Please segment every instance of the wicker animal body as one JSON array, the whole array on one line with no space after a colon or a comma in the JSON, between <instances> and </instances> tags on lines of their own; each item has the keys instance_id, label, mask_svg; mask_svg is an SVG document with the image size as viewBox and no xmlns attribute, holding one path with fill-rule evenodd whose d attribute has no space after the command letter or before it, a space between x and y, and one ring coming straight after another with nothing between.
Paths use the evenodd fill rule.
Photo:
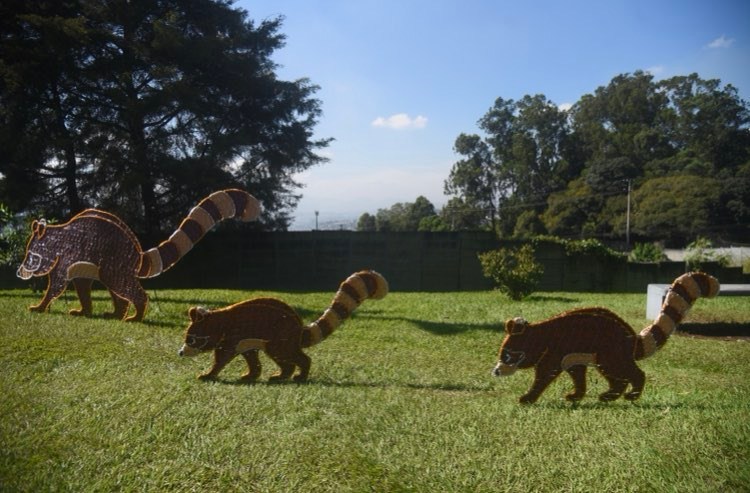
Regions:
<instances>
[{"instance_id":1,"label":"wicker animal body","mask_svg":"<svg viewBox=\"0 0 750 493\"><path fill-rule=\"evenodd\" d=\"M198 377L204 379L215 378L234 357L241 354L247 362L248 372L241 378L246 381L256 381L261 371L258 350L263 350L282 370L271 380L285 380L292 376L297 366L300 370L293 380L304 381L308 376L312 360L301 349L315 345L329 336L365 299L382 299L388 292L388 284L380 274L374 271L359 271L342 282L331 304L321 317L309 325L303 325L301 318L290 306L280 300L272 298L252 299L212 311L193 306L189 311L191 322L186 331L184 343L178 353L181 356L193 356L205 351L213 350L213 366Z\"/></svg>"},{"instance_id":2,"label":"wicker animal body","mask_svg":"<svg viewBox=\"0 0 750 493\"><path fill-rule=\"evenodd\" d=\"M665 344L668 338L683 319L697 297L714 297L719 292L719 283L714 277L698 272L683 274L673 282L665 299L660 313L653 323L637 334L624 320L606 308L586 308L569 311L538 323L529 323L519 318L506 321L506 336L502 343L497 364L493 370L494 376L508 376L520 368L535 367L535 377L531 389L519 399L521 403L534 403L547 387L564 370L572 377L575 387L573 392L566 395L566 400L577 401L584 397L586 390L586 365L594 365L609 383L609 389L598 397L604 402L619 398L630 383L631 389L624 397L629 400L640 398L645 382L645 375L634 362L651 355Z\"/></svg>"},{"instance_id":3,"label":"wicker animal body","mask_svg":"<svg viewBox=\"0 0 750 493\"><path fill-rule=\"evenodd\" d=\"M219 221L235 217L247 222L256 219L261 211L258 201L245 191L230 189L215 192L195 206L172 235L158 246L144 252L137 238L124 222L113 214L95 209L84 210L63 225L47 225L44 220L33 222L24 260L16 273L19 278L28 279L34 276L48 276L48 286L40 303L29 307L31 311L42 312L47 310L51 302L62 294L71 280L74 284L81 304L81 309L70 310L72 315L90 315L92 311L90 291L93 280L98 280L108 288L114 304L114 316L121 319L126 316L131 302L135 308L135 314L125 320L139 321L143 318L149 298L137 279L154 277L167 270L189 251L196 242Z\"/></svg>"}]
</instances>

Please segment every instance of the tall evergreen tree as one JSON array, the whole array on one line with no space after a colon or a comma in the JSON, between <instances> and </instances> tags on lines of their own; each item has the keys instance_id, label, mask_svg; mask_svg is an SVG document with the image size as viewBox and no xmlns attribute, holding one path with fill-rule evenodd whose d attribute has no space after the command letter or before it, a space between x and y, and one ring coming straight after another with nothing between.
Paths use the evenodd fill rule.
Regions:
<instances>
[{"instance_id":1,"label":"tall evergreen tree","mask_svg":"<svg viewBox=\"0 0 750 493\"><path fill-rule=\"evenodd\" d=\"M65 212L69 215L84 203L114 210L146 237L154 237L170 227L195 201L217 187L242 186L262 200L264 207L263 221L270 227L284 230L290 222L289 214L299 197L292 175L325 160L315 153L330 141L313 139L313 129L320 115L320 102L313 96L318 88L308 80L284 81L277 78L271 55L284 44L280 17L255 24L244 11L223 0L145 0L137 2L80 0L60 2L52 13L45 2L14 2L4 12L10 35L0 41L3 55L0 134L5 140L30 128L32 137L41 133L42 125L20 114L21 96L38 107L51 108L49 120L58 122L54 139L20 139L14 156L33 155L37 166L21 166L18 156L0 160L5 194L18 184L14 168L30 169L36 192L25 206L39 205L51 208L56 188L64 181L70 196ZM33 82L28 64L48 67L51 75ZM33 90L12 90L31 82L39 86ZM57 170L59 177L43 173L48 167ZM54 45L52 61L46 46ZM78 193L78 205L71 199Z\"/></svg>"}]
</instances>

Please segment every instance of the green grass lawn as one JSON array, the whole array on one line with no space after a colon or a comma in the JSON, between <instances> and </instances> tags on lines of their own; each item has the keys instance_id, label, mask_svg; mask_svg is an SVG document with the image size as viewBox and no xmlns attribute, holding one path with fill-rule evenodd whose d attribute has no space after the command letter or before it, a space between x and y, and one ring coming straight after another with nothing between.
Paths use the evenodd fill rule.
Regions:
<instances>
[{"instance_id":1,"label":"green grass lawn","mask_svg":"<svg viewBox=\"0 0 750 493\"><path fill-rule=\"evenodd\" d=\"M269 293L215 290L152 291L145 323L128 324L99 316L111 308L104 291L95 292L95 318L81 319L66 315L76 304L71 293L56 301L49 314L32 314L25 309L40 297L25 290L0 291L0 393L0 491L196 491L343 492L648 491L701 492L750 491L750 341L674 336L656 356L638 363L648 376L643 396L636 402L599 403L596 396L607 388L599 373L589 370L587 398L573 406L562 399L573 383L563 374L532 407L517 404L534 379L530 369L501 380L491 377L505 319L521 315L532 322L573 307L600 305L613 309L638 330L645 325L645 294L539 293L523 302L512 302L497 293L392 293L381 301L367 302L330 339L306 351L313 360L309 383L267 384L267 378L278 369L263 355L264 374L257 384L240 384L237 379L245 370L242 358L235 359L214 383L198 381L196 375L210 366L208 354L189 359L178 358L189 306L199 304L214 308L259 295L275 295L293 305L307 322L313 320L329 303L333 293ZM750 322L750 297L721 297L698 301L688 317L689 322Z\"/></svg>"}]
</instances>

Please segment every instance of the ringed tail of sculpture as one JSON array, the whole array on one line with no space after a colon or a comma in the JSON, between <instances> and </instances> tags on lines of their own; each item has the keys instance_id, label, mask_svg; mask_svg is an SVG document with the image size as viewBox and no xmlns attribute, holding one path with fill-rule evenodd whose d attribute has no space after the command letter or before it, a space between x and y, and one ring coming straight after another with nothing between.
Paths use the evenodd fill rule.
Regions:
<instances>
[{"instance_id":1,"label":"ringed tail of sculpture","mask_svg":"<svg viewBox=\"0 0 750 493\"><path fill-rule=\"evenodd\" d=\"M330 305L320 318L305 327L302 336L302 347L309 347L317 344L328 337L344 320L348 318L361 303L368 299L381 299L388 294L388 283L382 275L372 270L364 270L353 274L342 282Z\"/></svg>"},{"instance_id":2,"label":"ringed tail of sculpture","mask_svg":"<svg viewBox=\"0 0 750 493\"><path fill-rule=\"evenodd\" d=\"M711 298L717 295L720 289L719 281L712 276L701 272L691 272L682 275L675 280L668 290L659 314L652 324L643 329L638 336L634 355L636 360L643 359L650 356L665 344L667 340L684 318L697 298Z\"/></svg>"},{"instance_id":3,"label":"ringed tail of sculpture","mask_svg":"<svg viewBox=\"0 0 750 493\"><path fill-rule=\"evenodd\" d=\"M260 214L260 205L257 199L245 191L237 189L228 189L215 192L202 200L193 208L174 233L158 246L141 253L141 262L137 272L137 278L149 278L157 276L171 267L179 260L211 229L219 222L225 219L237 218L245 222L256 220Z\"/></svg>"}]
</instances>

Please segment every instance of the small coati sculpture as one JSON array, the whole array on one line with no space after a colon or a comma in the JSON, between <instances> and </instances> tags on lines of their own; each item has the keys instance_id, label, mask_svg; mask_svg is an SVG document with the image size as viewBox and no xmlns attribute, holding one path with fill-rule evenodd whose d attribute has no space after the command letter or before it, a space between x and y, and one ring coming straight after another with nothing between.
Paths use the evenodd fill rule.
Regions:
<instances>
[{"instance_id":1,"label":"small coati sculpture","mask_svg":"<svg viewBox=\"0 0 750 493\"><path fill-rule=\"evenodd\" d=\"M114 305L114 317L121 319L126 316L131 302L135 307L135 314L125 320L141 321L149 298L137 279L154 277L167 270L192 248L216 223L228 218L236 217L244 221L256 220L260 213L260 205L253 196L242 190L230 189L215 192L195 206L173 234L158 246L143 252L136 236L124 222L112 213L88 208L63 225L47 225L44 220L33 222L24 260L16 273L19 278L26 280L34 276L48 276L48 286L40 303L29 307L32 312L45 312L51 302L63 294L69 282L73 280L82 308L69 311L73 315L91 315L92 305L90 293L93 281L98 280L108 288Z\"/></svg>"},{"instance_id":2,"label":"small coati sculpture","mask_svg":"<svg viewBox=\"0 0 750 493\"><path fill-rule=\"evenodd\" d=\"M565 396L568 401L579 401L586 393L586 365L594 365L609 383L609 389L598 397L604 402L619 398L629 384L633 387L624 397L630 401L640 398L645 382L645 375L634 362L651 355L660 348L683 319L698 297L714 297L720 290L718 279L704 273L692 272L678 277L671 286L664 300L661 311L655 321L638 334L621 318L606 308L585 308L568 311L544 321L531 324L520 318L508 320L505 326L506 335L500 348L498 361L492 373L496 376L508 376L520 368L535 367L535 378L530 390L520 398L520 403L533 403L563 370L573 378L575 390Z\"/></svg>"},{"instance_id":3,"label":"small coati sculpture","mask_svg":"<svg viewBox=\"0 0 750 493\"><path fill-rule=\"evenodd\" d=\"M280 368L280 372L270 380L285 380L292 376L297 366L300 370L293 380L302 382L308 378L311 360L301 349L315 345L329 336L365 299L382 299L388 292L388 284L383 276L372 270L356 272L342 282L331 304L320 318L305 327L297 313L283 301L272 298L260 298L248 300L216 310L194 307L189 309L190 324L187 328L183 345L178 352L179 356L193 356L205 351L213 350L213 366L206 372L198 376L202 379L213 379L236 355L241 354L247 362L248 370L241 378L245 381L255 381L262 370L257 350L263 350Z\"/></svg>"}]
</instances>

